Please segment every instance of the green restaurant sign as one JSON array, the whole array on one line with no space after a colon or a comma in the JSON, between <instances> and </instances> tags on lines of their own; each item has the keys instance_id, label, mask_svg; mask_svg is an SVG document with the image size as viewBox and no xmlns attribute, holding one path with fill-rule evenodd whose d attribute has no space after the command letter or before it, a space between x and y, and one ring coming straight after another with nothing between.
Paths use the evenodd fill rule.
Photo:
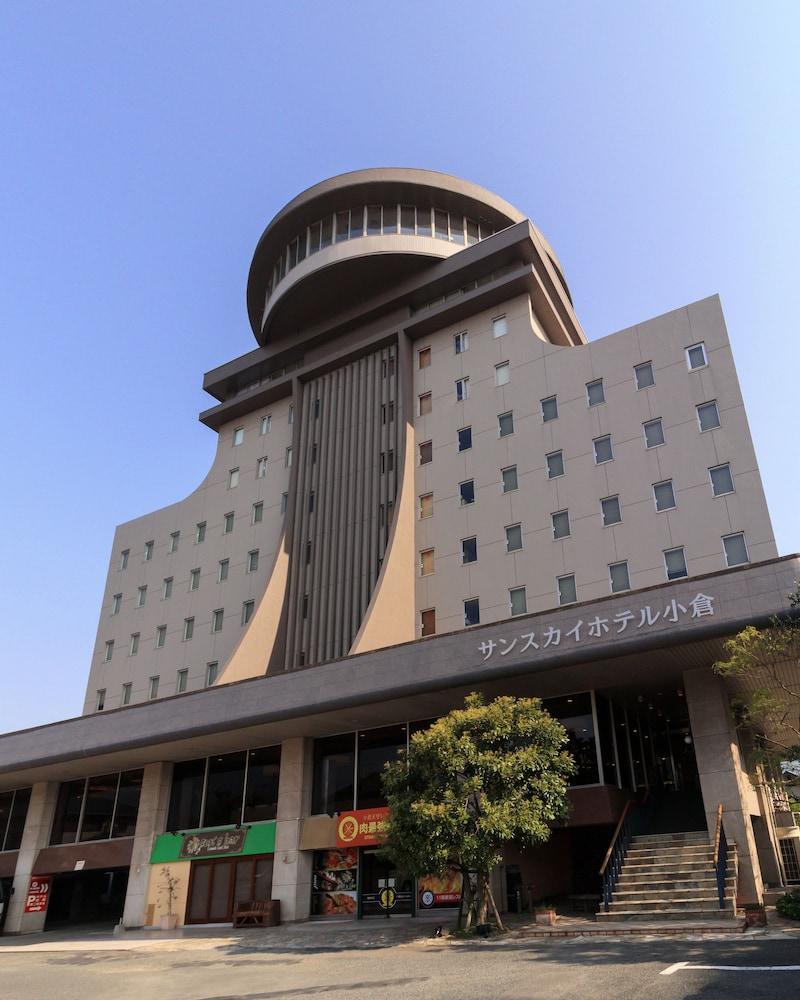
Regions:
<instances>
[{"instance_id":1,"label":"green restaurant sign","mask_svg":"<svg viewBox=\"0 0 800 1000\"><path fill-rule=\"evenodd\" d=\"M174 862L201 858L269 854L274 853L276 824L271 821L236 828L232 827L187 831L178 834L166 833L156 837L150 857L150 864Z\"/></svg>"}]
</instances>

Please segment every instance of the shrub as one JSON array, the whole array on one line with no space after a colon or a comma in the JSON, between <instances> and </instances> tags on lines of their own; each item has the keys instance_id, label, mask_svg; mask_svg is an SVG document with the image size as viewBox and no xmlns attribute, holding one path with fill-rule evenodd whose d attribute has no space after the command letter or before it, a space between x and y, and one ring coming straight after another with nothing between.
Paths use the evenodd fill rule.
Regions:
<instances>
[{"instance_id":1,"label":"shrub","mask_svg":"<svg viewBox=\"0 0 800 1000\"><path fill-rule=\"evenodd\" d=\"M791 919L800 920L800 889L786 893L776 901L776 910L782 916Z\"/></svg>"}]
</instances>

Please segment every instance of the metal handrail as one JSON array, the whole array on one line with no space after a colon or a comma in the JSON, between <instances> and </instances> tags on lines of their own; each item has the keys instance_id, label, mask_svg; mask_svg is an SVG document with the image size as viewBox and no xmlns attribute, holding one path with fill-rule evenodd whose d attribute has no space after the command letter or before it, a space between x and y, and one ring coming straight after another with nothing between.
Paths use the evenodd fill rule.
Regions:
<instances>
[{"instance_id":1,"label":"metal handrail","mask_svg":"<svg viewBox=\"0 0 800 1000\"><path fill-rule=\"evenodd\" d=\"M599 872L603 880L602 894L603 904L605 912L609 912L611 900L619 879L632 834L631 800L628 800L624 807Z\"/></svg>"},{"instance_id":2,"label":"metal handrail","mask_svg":"<svg viewBox=\"0 0 800 1000\"><path fill-rule=\"evenodd\" d=\"M609 846L598 874L603 876L610 860L621 831L631 806L631 800L628 800L625 804L624 808L611 839Z\"/></svg>"},{"instance_id":3,"label":"metal handrail","mask_svg":"<svg viewBox=\"0 0 800 1000\"><path fill-rule=\"evenodd\" d=\"M723 804L719 803L717 809L713 862L717 883L719 905L720 909L725 909L725 891L728 872L728 847L723 820Z\"/></svg>"},{"instance_id":4,"label":"metal handrail","mask_svg":"<svg viewBox=\"0 0 800 1000\"><path fill-rule=\"evenodd\" d=\"M720 843L723 830L722 822L723 812L723 807L722 803L718 803L716 817L715 839L714 846L713 863L716 868L718 861L720 847Z\"/></svg>"}]
</instances>

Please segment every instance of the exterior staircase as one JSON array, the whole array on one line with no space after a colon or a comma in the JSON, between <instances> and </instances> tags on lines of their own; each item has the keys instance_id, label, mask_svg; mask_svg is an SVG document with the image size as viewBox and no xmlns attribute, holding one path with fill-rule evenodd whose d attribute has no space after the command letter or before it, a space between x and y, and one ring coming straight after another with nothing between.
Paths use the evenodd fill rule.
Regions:
<instances>
[{"instance_id":1,"label":"exterior staircase","mask_svg":"<svg viewBox=\"0 0 800 1000\"><path fill-rule=\"evenodd\" d=\"M728 848L728 862L724 898L724 908L720 908L718 888L714 864L714 846L706 831L635 836L631 838L607 912L603 906L596 919L601 922L630 921L679 921L691 923L736 919L735 900L737 865L735 847Z\"/></svg>"}]
</instances>

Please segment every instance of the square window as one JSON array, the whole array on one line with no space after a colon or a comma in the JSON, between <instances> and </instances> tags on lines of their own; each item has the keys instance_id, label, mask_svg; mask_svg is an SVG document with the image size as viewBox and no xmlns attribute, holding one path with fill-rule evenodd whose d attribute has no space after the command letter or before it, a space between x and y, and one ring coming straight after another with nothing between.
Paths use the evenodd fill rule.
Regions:
<instances>
[{"instance_id":1,"label":"square window","mask_svg":"<svg viewBox=\"0 0 800 1000\"><path fill-rule=\"evenodd\" d=\"M267 474L268 464L268 458L265 456L258 459L257 464L257 479L265 478Z\"/></svg>"},{"instance_id":2,"label":"square window","mask_svg":"<svg viewBox=\"0 0 800 1000\"><path fill-rule=\"evenodd\" d=\"M543 422L548 422L558 418L558 410L557 397L555 395L541 400L541 406Z\"/></svg>"},{"instance_id":3,"label":"square window","mask_svg":"<svg viewBox=\"0 0 800 1000\"><path fill-rule=\"evenodd\" d=\"M113 616L119 614L121 608L122 598L122 594L120 593L114 595L112 601L111 615Z\"/></svg>"},{"instance_id":4,"label":"square window","mask_svg":"<svg viewBox=\"0 0 800 1000\"><path fill-rule=\"evenodd\" d=\"M599 404L605 402L603 383L603 379L598 379L586 384L587 398L588 406L591 407Z\"/></svg>"},{"instance_id":5,"label":"square window","mask_svg":"<svg viewBox=\"0 0 800 1000\"><path fill-rule=\"evenodd\" d=\"M653 485L653 489L656 511L663 511L671 509L676 506L673 484L671 480L667 480Z\"/></svg>"},{"instance_id":6,"label":"square window","mask_svg":"<svg viewBox=\"0 0 800 1000\"><path fill-rule=\"evenodd\" d=\"M271 415L262 416L260 424L260 434L263 435L270 433L271 429L271 425L272 419Z\"/></svg>"},{"instance_id":7,"label":"square window","mask_svg":"<svg viewBox=\"0 0 800 1000\"><path fill-rule=\"evenodd\" d=\"M459 484L459 489L460 503L462 506L472 504L475 500L475 495L474 480L469 480Z\"/></svg>"},{"instance_id":8,"label":"square window","mask_svg":"<svg viewBox=\"0 0 800 1000\"><path fill-rule=\"evenodd\" d=\"M190 571L190 582L189 591L195 591L199 589L201 572L200 568L195 568Z\"/></svg>"},{"instance_id":9,"label":"square window","mask_svg":"<svg viewBox=\"0 0 800 1000\"><path fill-rule=\"evenodd\" d=\"M654 372L652 362L647 362L634 367L634 371L637 390L641 390L649 387L655 384Z\"/></svg>"},{"instance_id":10,"label":"square window","mask_svg":"<svg viewBox=\"0 0 800 1000\"><path fill-rule=\"evenodd\" d=\"M564 475L564 465L563 452L561 450L548 454L546 458L548 474L548 478L551 479Z\"/></svg>"},{"instance_id":11,"label":"square window","mask_svg":"<svg viewBox=\"0 0 800 1000\"><path fill-rule=\"evenodd\" d=\"M149 561L152 559L154 551L154 541L150 540L145 543L144 552L144 561Z\"/></svg>"},{"instance_id":12,"label":"square window","mask_svg":"<svg viewBox=\"0 0 800 1000\"><path fill-rule=\"evenodd\" d=\"M492 332L495 339L506 335L508 331L506 316L503 315L492 320Z\"/></svg>"},{"instance_id":13,"label":"square window","mask_svg":"<svg viewBox=\"0 0 800 1000\"><path fill-rule=\"evenodd\" d=\"M523 615L527 613L527 609L526 588L524 586L509 589L509 599L511 616Z\"/></svg>"},{"instance_id":14,"label":"square window","mask_svg":"<svg viewBox=\"0 0 800 1000\"><path fill-rule=\"evenodd\" d=\"M163 648L165 644L167 630L166 625L163 625L156 628L156 635L155 648Z\"/></svg>"},{"instance_id":15,"label":"square window","mask_svg":"<svg viewBox=\"0 0 800 1000\"><path fill-rule=\"evenodd\" d=\"M469 395L469 377L465 377L455 381L456 397L457 401L463 401L467 399Z\"/></svg>"},{"instance_id":16,"label":"square window","mask_svg":"<svg viewBox=\"0 0 800 1000\"><path fill-rule=\"evenodd\" d=\"M664 551L664 556L667 579L672 580L679 579L688 576L687 566L683 547L677 547L672 549Z\"/></svg>"},{"instance_id":17,"label":"square window","mask_svg":"<svg viewBox=\"0 0 800 1000\"><path fill-rule=\"evenodd\" d=\"M429 392L418 396L418 415L423 416L432 412L432 393Z\"/></svg>"},{"instance_id":18,"label":"square window","mask_svg":"<svg viewBox=\"0 0 800 1000\"><path fill-rule=\"evenodd\" d=\"M430 367L431 363L431 349L429 346L418 351L418 369L424 369Z\"/></svg>"},{"instance_id":19,"label":"square window","mask_svg":"<svg viewBox=\"0 0 800 1000\"><path fill-rule=\"evenodd\" d=\"M114 640L110 640L105 642L104 658L104 662L110 662L112 658L113 654L114 646Z\"/></svg>"},{"instance_id":20,"label":"square window","mask_svg":"<svg viewBox=\"0 0 800 1000\"><path fill-rule=\"evenodd\" d=\"M423 637L435 634L436 630L436 626L435 609L428 609L421 611L420 617L421 621L421 636Z\"/></svg>"},{"instance_id":21,"label":"square window","mask_svg":"<svg viewBox=\"0 0 800 1000\"><path fill-rule=\"evenodd\" d=\"M212 633L220 632L222 630L224 617L224 609L218 609L212 612L212 625L211 629Z\"/></svg>"},{"instance_id":22,"label":"square window","mask_svg":"<svg viewBox=\"0 0 800 1000\"><path fill-rule=\"evenodd\" d=\"M433 493L427 493L419 497L420 510L419 514L420 518L426 518L432 516L433 512Z\"/></svg>"},{"instance_id":23,"label":"square window","mask_svg":"<svg viewBox=\"0 0 800 1000\"><path fill-rule=\"evenodd\" d=\"M179 543L180 535L180 531L175 531L170 534L170 537L168 551L169 553L173 553L177 551Z\"/></svg>"},{"instance_id":24,"label":"square window","mask_svg":"<svg viewBox=\"0 0 800 1000\"><path fill-rule=\"evenodd\" d=\"M292 464L293 456L293 448L289 445L285 450L285 468L291 468Z\"/></svg>"},{"instance_id":25,"label":"square window","mask_svg":"<svg viewBox=\"0 0 800 1000\"><path fill-rule=\"evenodd\" d=\"M244 626L248 624L252 618L254 610L254 599L243 601L242 607L241 620L241 625Z\"/></svg>"},{"instance_id":26,"label":"square window","mask_svg":"<svg viewBox=\"0 0 800 1000\"><path fill-rule=\"evenodd\" d=\"M480 623L480 610L478 598L471 598L464 601L464 623L466 627L473 626Z\"/></svg>"},{"instance_id":27,"label":"square window","mask_svg":"<svg viewBox=\"0 0 800 1000\"><path fill-rule=\"evenodd\" d=\"M251 520L253 524L261 523L263 520L263 502L257 502L252 505ZM284 496L288 496L285 493Z\"/></svg>"},{"instance_id":28,"label":"square window","mask_svg":"<svg viewBox=\"0 0 800 1000\"><path fill-rule=\"evenodd\" d=\"M502 491L504 494L514 491L518 489L518 484L517 467L514 465L501 470L502 482Z\"/></svg>"},{"instance_id":29,"label":"square window","mask_svg":"<svg viewBox=\"0 0 800 1000\"><path fill-rule=\"evenodd\" d=\"M119 566L119 570L124 570L127 568L129 559L130 552L129 548L121 551L120 556Z\"/></svg>"},{"instance_id":30,"label":"square window","mask_svg":"<svg viewBox=\"0 0 800 1000\"><path fill-rule=\"evenodd\" d=\"M236 427L233 433L233 445L238 446L243 443L244 435L244 426Z\"/></svg>"},{"instance_id":31,"label":"square window","mask_svg":"<svg viewBox=\"0 0 800 1000\"><path fill-rule=\"evenodd\" d=\"M184 668L177 671L176 692L178 694L185 693L188 685L188 668Z\"/></svg>"},{"instance_id":32,"label":"square window","mask_svg":"<svg viewBox=\"0 0 800 1000\"><path fill-rule=\"evenodd\" d=\"M431 548L420 552L420 576L426 576L433 575L435 571L435 558L434 549Z\"/></svg>"},{"instance_id":33,"label":"square window","mask_svg":"<svg viewBox=\"0 0 800 1000\"><path fill-rule=\"evenodd\" d=\"M603 523L604 527L619 523L622 521L619 497L616 495L611 497L601 500L601 508Z\"/></svg>"},{"instance_id":34,"label":"square window","mask_svg":"<svg viewBox=\"0 0 800 1000\"><path fill-rule=\"evenodd\" d=\"M648 449L662 445L665 441L661 417L643 424L646 446Z\"/></svg>"},{"instance_id":35,"label":"square window","mask_svg":"<svg viewBox=\"0 0 800 1000\"><path fill-rule=\"evenodd\" d=\"M749 557L743 533L737 533L723 537L723 542L727 566L730 567L747 563L749 562Z\"/></svg>"},{"instance_id":36,"label":"square window","mask_svg":"<svg viewBox=\"0 0 800 1000\"><path fill-rule=\"evenodd\" d=\"M147 586L145 585L139 587L137 591L137 607L139 608L144 607L146 602Z\"/></svg>"},{"instance_id":37,"label":"square window","mask_svg":"<svg viewBox=\"0 0 800 1000\"><path fill-rule=\"evenodd\" d=\"M727 463L709 469L713 495L718 496L729 494L734 492L734 486L731 472L730 465Z\"/></svg>"},{"instance_id":38,"label":"square window","mask_svg":"<svg viewBox=\"0 0 800 1000\"><path fill-rule=\"evenodd\" d=\"M612 593L616 593L629 590L630 588L630 581L627 560L609 565L609 573Z\"/></svg>"},{"instance_id":39,"label":"square window","mask_svg":"<svg viewBox=\"0 0 800 1000\"><path fill-rule=\"evenodd\" d=\"M460 452L471 449L472 445L472 434L471 427L466 427L458 430L457 434L458 438L458 451Z\"/></svg>"},{"instance_id":40,"label":"square window","mask_svg":"<svg viewBox=\"0 0 800 1000\"><path fill-rule=\"evenodd\" d=\"M511 436L514 432L513 412L510 411L498 416L498 423L499 437Z\"/></svg>"},{"instance_id":41,"label":"square window","mask_svg":"<svg viewBox=\"0 0 800 1000\"><path fill-rule=\"evenodd\" d=\"M565 510L551 514L552 522L554 540L569 537L570 533L569 511Z\"/></svg>"},{"instance_id":42,"label":"square window","mask_svg":"<svg viewBox=\"0 0 800 1000\"><path fill-rule=\"evenodd\" d=\"M613 453L612 440L609 434L593 440L595 463L600 464L613 460Z\"/></svg>"},{"instance_id":43,"label":"square window","mask_svg":"<svg viewBox=\"0 0 800 1000\"><path fill-rule=\"evenodd\" d=\"M468 348L468 333L464 331L454 335L454 347L456 355L462 354L466 352Z\"/></svg>"},{"instance_id":44,"label":"square window","mask_svg":"<svg viewBox=\"0 0 800 1000\"><path fill-rule=\"evenodd\" d=\"M477 541L476 537L469 537L471 538L462 539L461 543L462 555L462 566L477 561Z\"/></svg>"},{"instance_id":45,"label":"square window","mask_svg":"<svg viewBox=\"0 0 800 1000\"><path fill-rule=\"evenodd\" d=\"M247 564L247 572L251 573L258 571L259 561L259 549L248 551Z\"/></svg>"},{"instance_id":46,"label":"square window","mask_svg":"<svg viewBox=\"0 0 800 1000\"><path fill-rule=\"evenodd\" d=\"M422 465L428 464L432 462L432 442L430 441L420 443L419 448L419 464Z\"/></svg>"},{"instance_id":47,"label":"square window","mask_svg":"<svg viewBox=\"0 0 800 1000\"><path fill-rule=\"evenodd\" d=\"M702 404L697 407L697 413L701 432L711 430L720 426L720 421L718 409L716 401L710 401L710 402Z\"/></svg>"},{"instance_id":48,"label":"square window","mask_svg":"<svg viewBox=\"0 0 800 1000\"><path fill-rule=\"evenodd\" d=\"M510 362L504 362L495 366L495 378L496 386L502 386L508 384L510 381Z\"/></svg>"},{"instance_id":49,"label":"square window","mask_svg":"<svg viewBox=\"0 0 800 1000\"><path fill-rule=\"evenodd\" d=\"M169 577L163 579L163 586L162 599L166 600L171 598L173 589L173 577Z\"/></svg>"},{"instance_id":50,"label":"square window","mask_svg":"<svg viewBox=\"0 0 800 1000\"><path fill-rule=\"evenodd\" d=\"M208 663L206 667L205 686L207 687L211 686L216 682L218 675L218 664L216 661Z\"/></svg>"},{"instance_id":51,"label":"square window","mask_svg":"<svg viewBox=\"0 0 800 1000\"><path fill-rule=\"evenodd\" d=\"M132 683L128 682L122 685L122 698L121 703L124 707L130 703L132 691Z\"/></svg>"},{"instance_id":52,"label":"square window","mask_svg":"<svg viewBox=\"0 0 800 1000\"><path fill-rule=\"evenodd\" d=\"M708 363L704 343L701 342L686 349L686 357L689 370L695 370L706 367Z\"/></svg>"},{"instance_id":53,"label":"square window","mask_svg":"<svg viewBox=\"0 0 800 1000\"><path fill-rule=\"evenodd\" d=\"M571 575L562 576L557 578L557 582L559 601L559 605L564 605L577 602L575 575Z\"/></svg>"},{"instance_id":54,"label":"square window","mask_svg":"<svg viewBox=\"0 0 800 1000\"><path fill-rule=\"evenodd\" d=\"M218 562L218 582L223 582L228 579L229 571L229 559L225 559Z\"/></svg>"},{"instance_id":55,"label":"square window","mask_svg":"<svg viewBox=\"0 0 800 1000\"><path fill-rule=\"evenodd\" d=\"M195 541L196 544L200 544L205 541L206 533L206 522L204 521L196 524Z\"/></svg>"},{"instance_id":56,"label":"square window","mask_svg":"<svg viewBox=\"0 0 800 1000\"><path fill-rule=\"evenodd\" d=\"M140 633L132 633L130 637L129 655L134 656L138 654L140 635Z\"/></svg>"},{"instance_id":57,"label":"square window","mask_svg":"<svg viewBox=\"0 0 800 1000\"><path fill-rule=\"evenodd\" d=\"M157 699L159 687L159 676L152 676L149 678L148 697L150 700Z\"/></svg>"},{"instance_id":58,"label":"square window","mask_svg":"<svg viewBox=\"0 0 800 1000\"><path fill-rule=\"evenodd\" d=\"M183 637L183 641L189 641L193 638L194 626L194 617L184 619Z\"/></svg>"},{"instance_id":59,"label":"square window","mask_svg":"<svg viewBox=\"0 0 800 1000\"><path fill-rule=\"evenodd\" d=\"M506 548L507 552L513 552L521 550L523 547L522 531L520 523L505 527L506 543Z\"/></svg>"}]
</instances>

